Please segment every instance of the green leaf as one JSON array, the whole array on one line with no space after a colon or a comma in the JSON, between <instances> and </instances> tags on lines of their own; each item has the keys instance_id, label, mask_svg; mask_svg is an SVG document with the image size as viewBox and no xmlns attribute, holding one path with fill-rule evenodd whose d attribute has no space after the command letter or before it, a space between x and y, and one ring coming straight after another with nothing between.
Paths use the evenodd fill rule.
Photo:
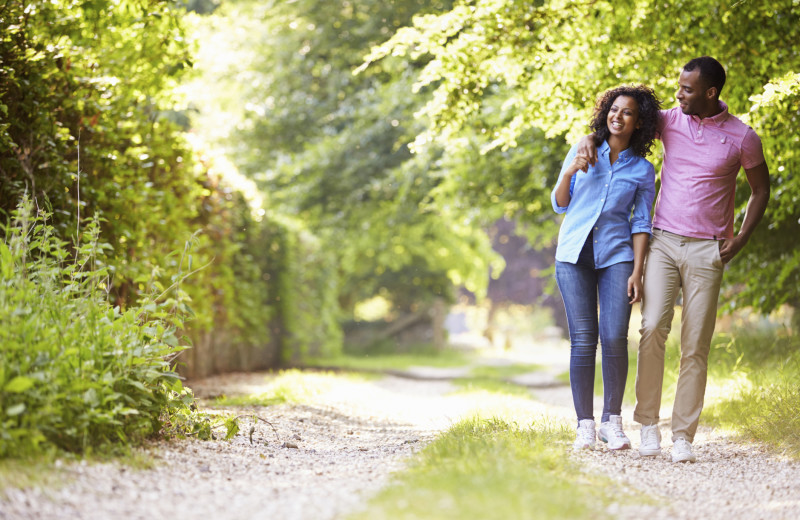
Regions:
<instances>
[{"instance_id":1,"label":"green leaf","mask_svg":"<svg viewBox=\"0 0 800 520\"><path fill-rule=\"evenodd\" d=\"M7 383L4 389L6 392L13 393L22 393L33 387L35 382L33 379L23 376L17 376Z\"/></svg>"},{"instance_id":2,"label":"green leaf","mask_svg":"<svg viewBox=\"0 0 800 520\"><path fill-rule=\"evenodd\" d=\"M0 241L0 270L2 273L4 279L10 279L13 274L13 259L10 251L6 244Z\"/></svg>"}]
</instances>

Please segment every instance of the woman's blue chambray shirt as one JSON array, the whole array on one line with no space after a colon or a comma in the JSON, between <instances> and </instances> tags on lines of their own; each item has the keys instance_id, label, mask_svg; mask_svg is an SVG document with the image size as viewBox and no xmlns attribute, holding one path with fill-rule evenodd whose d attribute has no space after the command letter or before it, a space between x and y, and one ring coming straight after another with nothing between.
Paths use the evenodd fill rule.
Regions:
<instances>
[{"instance_id":1,"label":"woman's blue chambray shirt","mask_svg":"<svg viewBox=\"0 0 800 520\"><path fill-rule=\"evenodd\" d=\"M651 210L655 192L655 173L653 165L645 158L634 155L629 148L621 152L614 164L610 165L610 146L604 141L597 149L598 161L585 173L579 170L572 178L570 188L571 201L567 207L558 206L555 196L555 188L551 193L552 206L557 213L567 212L560 229L555 260L576 264L589 233L593 231L593 242L595 268L603 268L617 263L634 260L632 237L634 233L651 232ZM577 144L568 153L560 173L556 187L577 153Z\"/></svg>"}]
</instances>

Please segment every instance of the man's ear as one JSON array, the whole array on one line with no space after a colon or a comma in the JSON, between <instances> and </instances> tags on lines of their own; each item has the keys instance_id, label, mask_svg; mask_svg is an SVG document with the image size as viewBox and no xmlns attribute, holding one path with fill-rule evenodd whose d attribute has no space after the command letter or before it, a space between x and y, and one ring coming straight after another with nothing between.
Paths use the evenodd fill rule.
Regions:
<instances>
[{"instance_id":1,"label":"man's ear","mask_svg":"<svg viewBox=\"0 0 800 520\"><path fill-rule=\"evenodd\" d=\"M706 97L710 100L716 99L718 95L718 91L717 88L712 86L706 90Z\"/></svg>"}]
</instances>

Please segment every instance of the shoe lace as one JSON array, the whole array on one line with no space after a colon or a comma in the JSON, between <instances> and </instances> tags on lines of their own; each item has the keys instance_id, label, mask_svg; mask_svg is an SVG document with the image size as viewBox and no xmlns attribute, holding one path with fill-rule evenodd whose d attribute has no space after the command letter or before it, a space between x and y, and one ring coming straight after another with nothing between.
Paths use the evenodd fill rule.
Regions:
<instances>
[{"instance_id":1,"label":"shoe lace","mask_svg":"<svg viewBox=\"0 0 800 520\"><path fill-rule=\"evenodd\" d=\"M657 433L656 428L647 428L642 430L642 444L654 444L658 442Z\"/></svg>"},{"instance_id":2,"label":"shoe lace","mask_svg":"<svg viewBox=\"0 0 800 520\"><path fill-rule=\"evenodd\" d=\"M610 434L618 438L625 438L626 436L624 433L620 424L614 422L610 422L608 426L608 430L610 430Z\"/></svg>"},{"instance_id":3,"label":"shoe lace","mask_svg":"<svg viewBox=\"0 0 800 520\"><path fill-rule=\"evenodd\" d=\"M675 449L680 452L687 453L685 452L691 453L691 444L684 439L680 438L674 442Z\"/></svg>"},{"instance_id":4,"label":"shoe lace","mask_svg":"<svg viewBox=\"0 0 800 520\"><path fill-rule=\"evenodd\" d=\"M593 428L588 428L580 427L577 431L577 435L580 440L585 441L594 441L595 436L595 432Z\"/></svg>"}]
</instances>

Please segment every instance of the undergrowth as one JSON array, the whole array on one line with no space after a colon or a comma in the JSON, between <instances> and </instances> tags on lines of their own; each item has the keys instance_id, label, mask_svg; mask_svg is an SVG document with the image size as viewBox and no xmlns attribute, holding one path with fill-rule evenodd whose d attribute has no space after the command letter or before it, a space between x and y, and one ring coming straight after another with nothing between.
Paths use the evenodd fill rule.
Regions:
<instances>
[{"instance_id":1,"label":"undergrowth","mask_svg":"<svg viewBox=\"0 0 800 520\"><path fill-rule=\"evenodd\" d=\"M703 422L732 431L747 440L754 440L765 444L780 452L795 458L800 458L800 337L786 329L765 327L734 330L730 335L722 335L712 351L709 366L710 379L707 406L702 415Z\"/></svg>"},{"instance_id":2,"label":"undergrowth","mask_svg":"<svg viewBox=\"0 0 800 520\"><path fill-rule=\"evenodd\" d=\"M33 456L60 450L83 453L135 442L157 435L195 435L206 438L212 435L213 422L195 411L193 394L184 388L172 365L173 358L186 347L179 335L190 312L180 284L187 274L178 272L167 289L155 279L140 281L147 289L137 305L124 309L112 305L106 292L114 268L104 262L104 252L111 247L100 241L100 219L88 220L75 247L57 238L45 212L35 213L31 200L23 200L4 229L0 250L0 403L0 458ZM183 256L190 261L188 246Z\"/></svg>"}]
</instances>

